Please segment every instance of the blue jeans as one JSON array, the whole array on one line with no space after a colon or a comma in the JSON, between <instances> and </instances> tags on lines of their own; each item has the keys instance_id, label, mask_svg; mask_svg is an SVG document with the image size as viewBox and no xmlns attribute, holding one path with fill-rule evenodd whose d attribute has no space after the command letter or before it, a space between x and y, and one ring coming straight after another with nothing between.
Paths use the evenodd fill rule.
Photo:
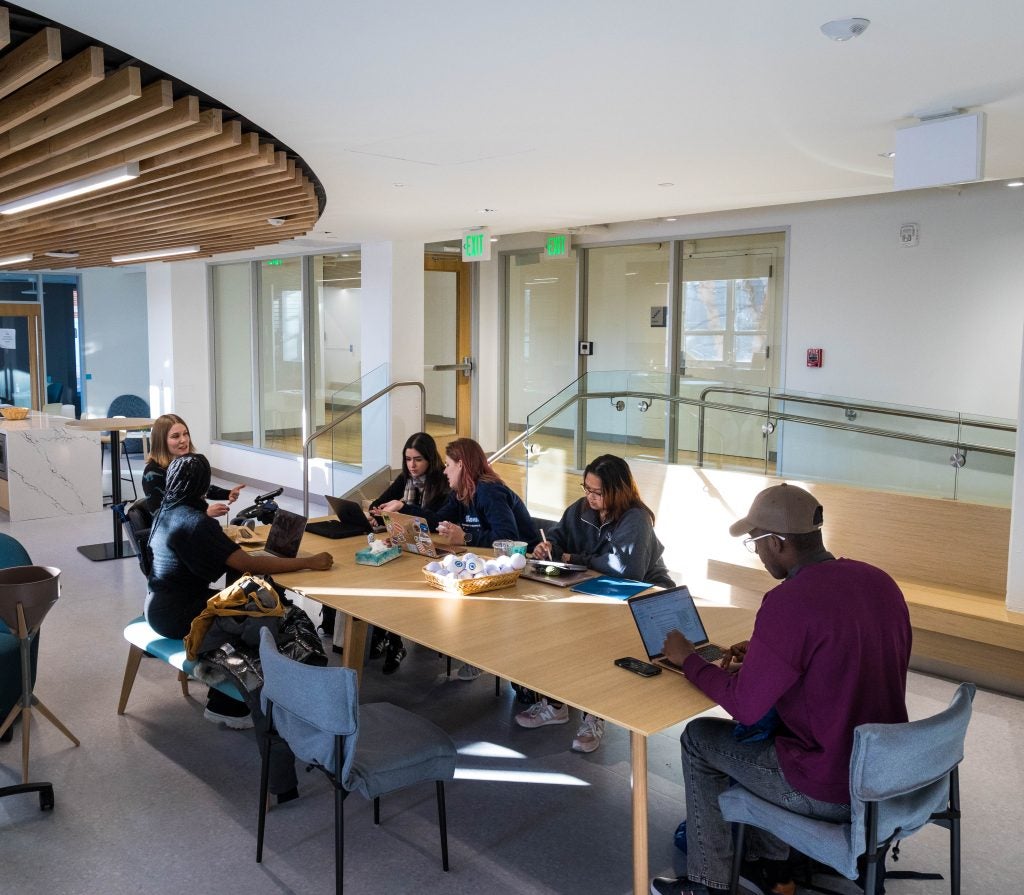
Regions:
<instances>
[{"instance_id":1,"label":"blue jeans","mask_svg":"<svg viewBox=\"0 0 1024 895\"><path fill-rule=\"evenodd\" d=\"M714 888L728 889L733 853L732 827L721 816L718 798L734 781L765 800L801 815L837 822L850 822L850 806L815 800L793 788L785 779L779 766L773 739L750 743L737 742L733 736L734 721L715 718L700 718L688 723L681 736L682 763L686 794L687 872L690 879ZM746 840L746 859L784 860L789 855L789 846L770 834L748 826Z\"/></svg>"}]
</instances>

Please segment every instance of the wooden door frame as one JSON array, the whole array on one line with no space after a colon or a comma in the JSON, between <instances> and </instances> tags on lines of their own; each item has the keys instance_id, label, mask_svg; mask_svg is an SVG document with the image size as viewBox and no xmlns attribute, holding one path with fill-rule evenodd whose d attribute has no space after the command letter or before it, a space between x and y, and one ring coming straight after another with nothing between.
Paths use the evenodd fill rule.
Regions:
<instances>
[{"instance_id":1,"label":"wooden door frame","mask_svg":"<svg viewBox=\"0 0 1024 895\"><path fill-rule=\"evenodd\" d=\"M427 253L424 257L424 270L456 273L456 362L461 362L463 358L472 357L472 265L463 261L457 256ZM455 371L456 401L456 432L459 437L472 437L472 378Z\"/></svg>"},{"instance_id":2,"label":"wooden door frame","mask_svg":"<svg viewBox=\"0 0 1024 895\"><path fill-rule=\"evenodd\" d=\"M44 372L42 368L43 359L41 342L42 333L41 307L38 303L20 302L0 303L0 317L24 317L27 323L29 346L30 405L33 410L42 410L43 380Z\"/></svg>"}]
</instances>

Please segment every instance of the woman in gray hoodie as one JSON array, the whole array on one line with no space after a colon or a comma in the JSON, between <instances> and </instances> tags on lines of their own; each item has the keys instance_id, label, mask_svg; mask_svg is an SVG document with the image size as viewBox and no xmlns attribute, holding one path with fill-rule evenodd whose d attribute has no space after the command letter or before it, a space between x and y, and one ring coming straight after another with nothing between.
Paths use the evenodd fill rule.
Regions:
<instances>
[{"instance_id":1,"label":"woman in gray hoodie","mask_svg":"<svg viewBox=\"0 0 1024 895\"><path fill-rule=\"evenodd\" d=\"M662 559L664 548L654 532L654 514L642 499L627 463L618 456L608 454L597 457L586 467L582 487L585 495L566 510L557 525L545 532L546 537L533 551L534 558L584 565L605 575L637 580L665 587L675 586ZM527 728L568 723L569 717L568 706L543 698L518 714L515 719L519 726ZM599 747L605 728L605 720L585 713L573 743L573 751L592 752Z\"/></svg>"}]
</instances>

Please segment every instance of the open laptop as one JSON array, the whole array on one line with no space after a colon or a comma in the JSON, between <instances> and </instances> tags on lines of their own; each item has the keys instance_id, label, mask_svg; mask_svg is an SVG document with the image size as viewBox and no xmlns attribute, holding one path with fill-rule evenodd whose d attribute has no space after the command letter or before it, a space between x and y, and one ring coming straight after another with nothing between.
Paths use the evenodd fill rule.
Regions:
<instances>
[{"instance_id":1,"label":"open laptop","mask_svg":"<svg viewBox=\"0 0 1024 895\"><path fill-rule=\"evenodd\" d=\"M684 585L669 589L631 597L627 601L641 637L650 662L671 671L682 673L682 669L664 657L662 649L667 634L673 629L678 630L693 643L698 654L707 661L714 662L723 656L727 650L710 642L707 633L688 588Z\"/></svg>"},{"instance_id":2,"label":"open laptop","mask_svg":"<svg viewBox=\"0 0 1024 895\"><path fill-rule=\"evenodd\" d=\"M299 547L306 527L307 517L290 512L282 509L278 509L270 529L264 549L253 551L249 555L266 555L289 558L295 558L299 552Z\"/></svg>"},{"instance_id":3,"label":"open laptop","mask_svg":"<svg viewBox=\"0 0 1024 895\"><path fill-rule=\"evenodd\" d=\"M448 547L445 539L438 535L431 535L428 521L422 517L399 513L384 512L381 516L392 545L402 547L405 551L433 558L452 552L458 552L458 549Z\"/></svg>"},{"instance_id":4,"label":"open laptop","mask_svg":"<svg viewBox=\"0 0 1024 895\"><path fill-rule=\"evenodd\" d=\"M372 526L359 504L352 500L330 496L325 496L326 501L336 516L337 520L331 520L307 523L306 530L312 533L333 539L337 539L367 534L372 531Z\"/></svg>"}]
</instances>

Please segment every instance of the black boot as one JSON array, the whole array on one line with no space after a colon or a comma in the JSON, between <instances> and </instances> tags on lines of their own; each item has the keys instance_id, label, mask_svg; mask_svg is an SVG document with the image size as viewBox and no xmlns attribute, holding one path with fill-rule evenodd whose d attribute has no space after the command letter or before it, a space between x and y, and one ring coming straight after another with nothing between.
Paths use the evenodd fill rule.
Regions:
<instances>
[{"instance_id":1,"label":"black boot","mask_svg":"<svg viewBox=\"0 0 1024 895\"><path fill-rule=\"evenodd\" d=\"M397 671L401 663L406 656L407 652L400 637L391 633L388 638L382 673L386 675L392 674Z\"/></svg>"}]
</instances>

